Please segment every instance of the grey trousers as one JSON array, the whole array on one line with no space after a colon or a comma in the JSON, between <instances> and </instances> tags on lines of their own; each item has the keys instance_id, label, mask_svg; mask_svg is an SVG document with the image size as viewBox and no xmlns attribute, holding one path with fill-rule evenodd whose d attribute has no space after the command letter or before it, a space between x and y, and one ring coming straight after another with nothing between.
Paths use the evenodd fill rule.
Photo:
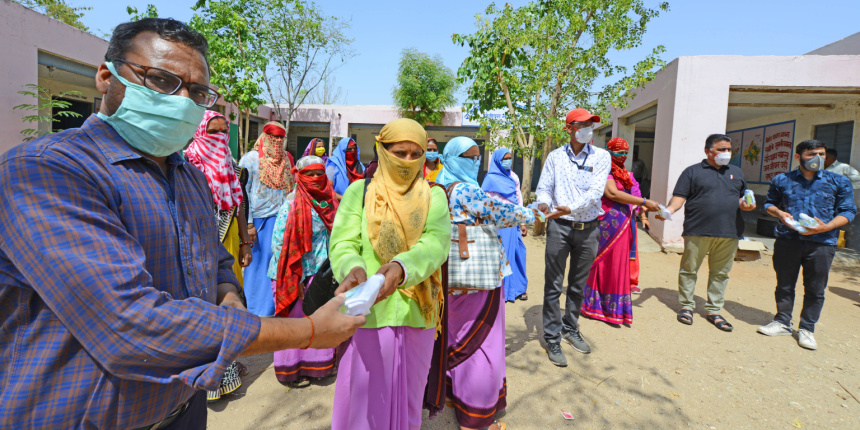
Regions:
<instances>
[{"instance_id":1,"label":"grey trousers","mask_svg":"<svg viewBox=\"0 0 860 430\"><path fill-rule=\"evenodd\" d=\"M589 275L590 269L597 254L599 229L595 227L583 230L575 230L568 225L551 220L547 225L545 283L543 310L544 338L549 343L560 343L562 330L568 332L578 330L578 320L584 299L583 291ZM564 274L568 257L570 257L571 265L568 275L568 285L566 294L565 313L562 319L559 300L563 289Z\"/></svg>"}]
</instances>

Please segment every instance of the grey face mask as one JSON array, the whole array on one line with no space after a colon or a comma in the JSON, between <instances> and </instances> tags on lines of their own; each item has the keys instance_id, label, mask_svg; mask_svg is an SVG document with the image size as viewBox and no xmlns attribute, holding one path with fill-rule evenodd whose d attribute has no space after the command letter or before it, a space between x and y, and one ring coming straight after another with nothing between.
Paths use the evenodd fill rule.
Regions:
<instances>
[{"instance_id":1,"label":"grey face mask","mask_svg":"<svg viewBox=\"0 0 860 430\"><path fill-rule=\"evenodd\" d=\"M817 155L808 159L803 162L803 166L806 170L810 171L815 172L819 171L823 169L825 162L825 158L819 155Z\"/></svg>"}]
</instances>

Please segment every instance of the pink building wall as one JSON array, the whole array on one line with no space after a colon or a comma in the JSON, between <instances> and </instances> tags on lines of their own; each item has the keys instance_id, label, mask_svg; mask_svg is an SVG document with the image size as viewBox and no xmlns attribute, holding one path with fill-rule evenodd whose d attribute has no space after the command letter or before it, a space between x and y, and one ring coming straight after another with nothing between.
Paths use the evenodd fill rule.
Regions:
<instances>
[{"instance_id":1,"label":"pink building wall","mask_svg":"<svg viewBox=\"0 0 860 430\"><path fill-rule=\"evenodd\" d=\"M37 13L9 0L0 0L0 56L3 60L0 84L0 106L6 107L6 114L0 117L0 154L21 142L20 130L30 127L22 123L21 118L24 114L20 111L12 111L11 107L25 103L33 103L33 99L16 93L24 88L24 84L38 84L38 51L43 50L79 63L90 65L100 65L107 47L107 42L97 37L41 14Z\"/></svg>"}]
</instances>

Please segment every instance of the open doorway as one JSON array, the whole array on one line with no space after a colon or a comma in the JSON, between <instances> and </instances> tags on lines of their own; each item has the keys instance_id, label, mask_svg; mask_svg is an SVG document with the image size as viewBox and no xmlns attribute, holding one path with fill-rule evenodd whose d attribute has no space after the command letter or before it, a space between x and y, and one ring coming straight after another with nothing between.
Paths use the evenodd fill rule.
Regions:
<instances>
[{"instance_id":1,"label":"open doorway","mask_svg":"<svg viewBox=\"0 0 860 430\"><path fill-rule=\"evenodd\" d=\"M68 129L81 127L86 120L93 112L93 103L78 100L63 98L55 98L55 100L59 100L70 103L70 106L66 108L54 108L51 116L59 121L52 123L52 131L56 132ZM62 111L77 113L80 116L58 116L57 114Z\"/></svg>"}]
</instances>

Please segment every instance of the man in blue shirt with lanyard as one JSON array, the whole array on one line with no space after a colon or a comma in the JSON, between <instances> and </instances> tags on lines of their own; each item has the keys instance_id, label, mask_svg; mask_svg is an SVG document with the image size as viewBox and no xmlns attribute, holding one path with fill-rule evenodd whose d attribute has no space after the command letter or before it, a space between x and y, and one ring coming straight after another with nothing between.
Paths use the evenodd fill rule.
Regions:
<instances>
[{"instance_id":1,"label":"man in blue shirt with lanyard","mask_svg":"<svg viewBox=\"0 0 860 430\"><path fill-rule=\"evenodd\" d=\"M803 270L804 297L797 337L799 346L812 350L818 349L813 335L815 324L818 320L823 306L830 267L835 254L839 228L854 220L856 210L851 182L844 176L824 170L826 151L824 142L816 140L807 140L797 144L795 158L800 164L798 169L776 176L771 182L765 205L766 212L782 221L775 229L776 241L774 247L773 264L777 280L775 295L777 312L772 322L758 329L759 333L770 336L792 335L791 322L797 279L802 266ZM815 227L796 228L803 213L819 222Z\"/></svg>"},{"instance_id":2,"label":"man in blue shirt with lanyard","mask_svg":"<svg viewBox=\"0 0 860 430\"><path fill-rule=\"evenodd\" d=\"M570 133L570 143L551 152L548 156L543 168L536 192L537 202L541 211L548 213L547 218L554 220L547 225L545 285L543 311L543 323L550 361L557 366L567 366L567 361L561 350L560 342L563 338L581 353L590 353L590 347L580 334L578 320L584 298L583 291L598 248L598 217L602 214L601 202L611 165L611 158L607 151L590 145L593 134L593 124L600 121L599 116L593 115L585 109L574 109L567 114L565 130ZM563 279L568 255L571 259L564 319L561 315L559 299L562 291Z\"/></svg>"}]
</instances>

